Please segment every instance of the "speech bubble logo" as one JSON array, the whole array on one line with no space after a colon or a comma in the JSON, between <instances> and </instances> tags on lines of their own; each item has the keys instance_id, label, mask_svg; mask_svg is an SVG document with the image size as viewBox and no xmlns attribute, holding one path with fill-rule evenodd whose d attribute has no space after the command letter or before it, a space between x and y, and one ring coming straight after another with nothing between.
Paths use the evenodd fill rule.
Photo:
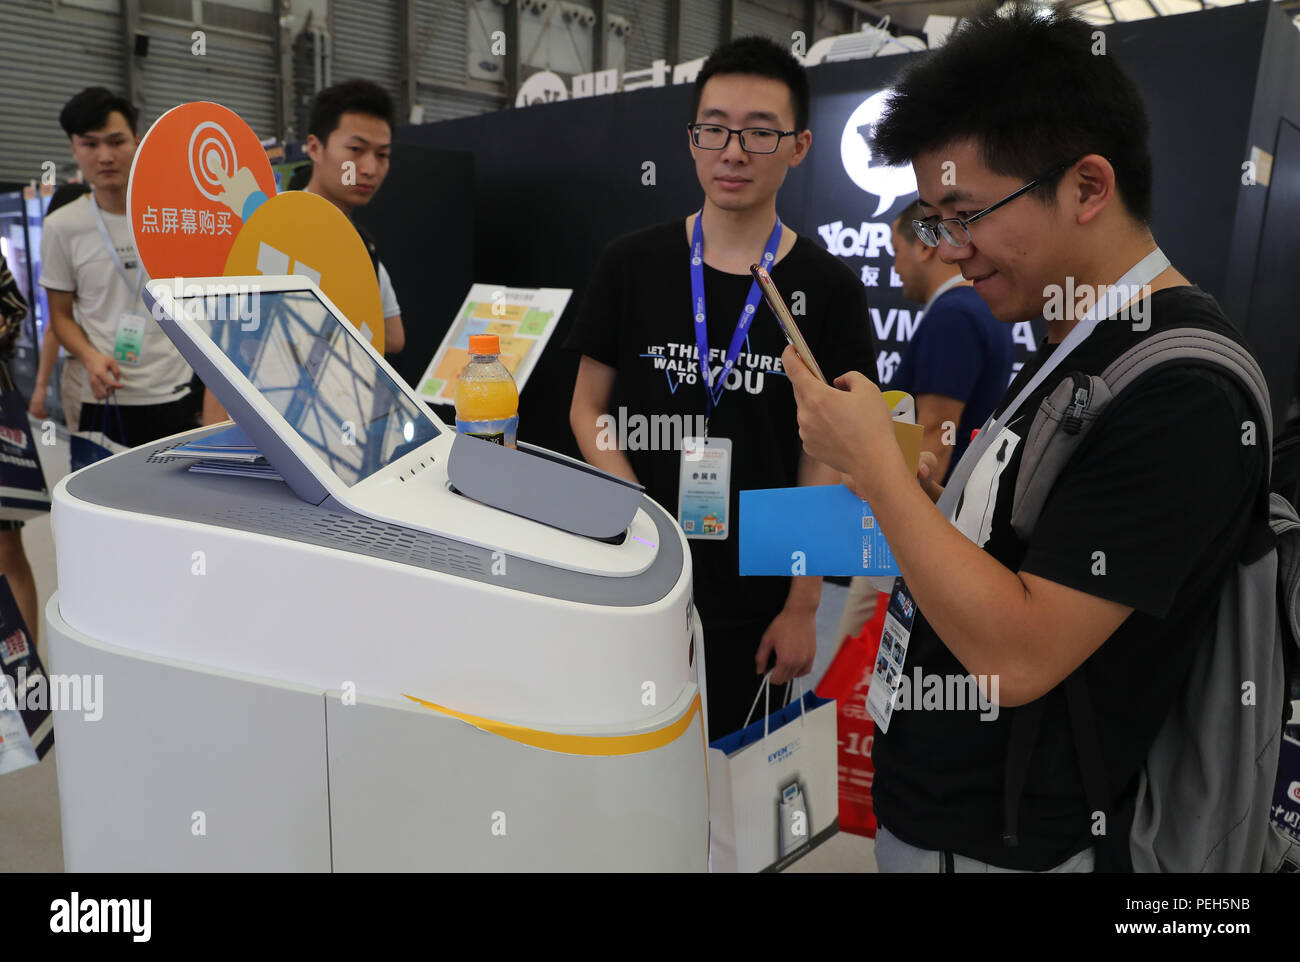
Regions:
<instances>
[{"instance_id":1,"label":"speech bubble logo","mask_svg":"<svg viewBox=\"0 0 1300 962\"><path fill-rule=\"evenodd\" d=\"M870 142L875 123L880 119L887 99L891 92L887 89L871 95L856 108L846 122L841 139L841 158L846 173L861 190L879 196L879 203L872 216L876 217L891 207L898 197L918 192L915 176L910 163L896 168L873 162Z\"/></svg>"},{"instance_id":2,"label":"speech bubble logo","mask_svg":"<svg viewBox=\"0 0 1300 962\"><path fill-rule=\"evenodd\" d=\"M553 72L544 70L533 74L522 84L516 97L515 107L524 107L539 103L547 103L568 100L568 92L563 79Z\"/></svg>"}]
</instances>

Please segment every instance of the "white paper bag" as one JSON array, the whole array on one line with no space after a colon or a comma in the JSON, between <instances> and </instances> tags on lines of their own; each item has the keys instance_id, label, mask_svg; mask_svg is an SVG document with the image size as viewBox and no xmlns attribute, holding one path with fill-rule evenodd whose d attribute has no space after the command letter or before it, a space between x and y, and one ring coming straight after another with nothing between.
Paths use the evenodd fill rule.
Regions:
<instances>
[{"instance_id":1,"label":"white paper bag","mask_svg":"<svg viewBox=\"0 0 1300 962\"><path fill-rule=\"evenodd\" d=\"M710 798L710 867L713 872L780 871L838 831L837 722L836 703L809 692L770 715L766 710L770 676L764 679L765 716L739 731L714 741L708 751Z\"/></svg>"}]
</instances>

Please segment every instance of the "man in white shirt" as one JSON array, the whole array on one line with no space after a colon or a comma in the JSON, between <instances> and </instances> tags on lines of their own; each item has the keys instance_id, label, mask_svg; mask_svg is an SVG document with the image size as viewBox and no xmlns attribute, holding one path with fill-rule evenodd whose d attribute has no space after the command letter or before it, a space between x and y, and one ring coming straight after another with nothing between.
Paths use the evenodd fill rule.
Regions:
<instances>
[{"instance_id":1,"label":"man in white shirt","mask_svg":"<svg viewBox=\"0 0 1300 962\"><path fill-rule=\"evenodd\" d=\"M76 95L63 107L59 122L68 135L74 157L91 192L57 211L45 221L42 239L40 284L46 289L54 333L70 355L68 364L81 386L81 412L75 430L100 430L119 443L135 446L194 427L193 406L188 399L193 372L155 321L139 296L147 277L138 257L126 209L126 193L133 155L138 145L136 108L104 87L89 87Z\"/></svg>"}]
</instances>

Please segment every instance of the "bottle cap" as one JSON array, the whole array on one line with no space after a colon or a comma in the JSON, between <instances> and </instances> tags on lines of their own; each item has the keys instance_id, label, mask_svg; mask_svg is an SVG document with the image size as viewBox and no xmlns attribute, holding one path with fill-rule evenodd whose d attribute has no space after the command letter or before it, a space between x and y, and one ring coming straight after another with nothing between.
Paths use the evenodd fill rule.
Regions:
<instances>
[{"instance_id":1,"label":"bottle cap","mask_svg":"<svg viewBox=\"0 0 1300 962\"><path fill-rule=\"evenodd\" d=\"M494 334L469 335L469 350L472 355L500 354L499 336Z\"/></svg>"}]
</instances>

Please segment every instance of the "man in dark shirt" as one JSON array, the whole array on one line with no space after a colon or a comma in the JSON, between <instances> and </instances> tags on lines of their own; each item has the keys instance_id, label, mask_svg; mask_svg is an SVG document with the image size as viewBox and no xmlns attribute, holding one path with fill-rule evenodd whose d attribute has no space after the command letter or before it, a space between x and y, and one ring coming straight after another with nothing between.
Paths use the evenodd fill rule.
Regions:
<instances>
[{"instance_id":1,"label":"man in dark shirt","mask_svg":"<svg viewBox=\"0 0 1300 962\"><path fill-rule=\"evenodd\" d=\"M1109 403L1062 472L1026 542L1012 530L1010 516L1025 436L1043 396L1073 374L1098 375L1122 352L1165 329L1195 326L1239 338L1215 301L1167 263L1149 231L1151 176L1145 109L1135 88L1111 57L1092 55L1092 27L1062 14L1023 7L965 22L939 50L904 74L876 132L875 148L890 165L912 160L927 214L917 233L971 279L997 319L1008 324L1045 316L1048 340L1013 382L997 413L1005 422L965 483L951 523L932 503L952 504L923 468L920 488L893 446L888 412L874 384L850 373L836 392L790 367L806 451L852 476L854 489L869 501L894 552L916 612L899 674L922 681L984 678L982 704L911 693L910 704L890 714L873 743L878 864L884 871L1092 870L1098 852L1124 860L1138 775L1146 753L1184 684L1199 643L1207 639L1219 591L1237 563L1249 525L1257 521L1267 451L1244 426L1260 417L1241 384L1218 370L1176 363L1150 373ZM1110 824L1101 824L1086 799L1061 682L1080 667L1091 700L1110 796ZM1017 711L1041 699L1043 712L1020 799L1017 845L1004 841L1008 740ZM1135 300L1122 294L1092 330L1085 297L1059 311L1061 290L1080 292L1133 283L1142 291ZM1050 363L1059 365L1006 417L1005 408ZM1122 844L1094 849L1104 835Z\"/></svg>"},{"instance_id":2,"label":"man in dark shirt","mask_svg":"<svg viewBox=\"0 0 1300 962\"><path fill-rule=\"evenodd\" d=\"M775 198L787 171L804 160L810 145L808 84L803 68L786 50L767 40L745 37L714 52L697 77L689 144L705 199L701 212L619 238L603 253L566 346L582 354L569 420L584 456L593 465L644 484L650 496L678 519L692 547L694 598L705 627L705 664L710 738L742 726L765 671L771 668L774 706L785 694L778 686L810 672L816 651L815 615L821 591L820 577L740 578L736 529L740 490L839 482L838 474L800 453L793 396L780 357L785 338L749 275L750 264L765 262L827 376L872 367L875 354L863 288L851 271L821 247L778 222ZM707 418L707 446L683 449L682 438L700 436ZM703 352L714 387L711 401L698 365Z\"/></svg>"},{"instance_id":3,"label":"man in dark shirt","mask_svg":"<svg viewBox=\"0 0 1300 962\"><path fill-rule=\"evenodd\" d=\"M966 450L972 433L986 421L1011 380L1013 355L1012 328L997 321L957 267L938 258L938 250L921 243L910 223L927 215L918 200L908 205L891 226L896 271L903 282L903 297L924 304L921 320L888 387L913 395L917 422L926 428L922 448L935 454L937 475L942 483Z\"/></svg>"}]
</instances>

